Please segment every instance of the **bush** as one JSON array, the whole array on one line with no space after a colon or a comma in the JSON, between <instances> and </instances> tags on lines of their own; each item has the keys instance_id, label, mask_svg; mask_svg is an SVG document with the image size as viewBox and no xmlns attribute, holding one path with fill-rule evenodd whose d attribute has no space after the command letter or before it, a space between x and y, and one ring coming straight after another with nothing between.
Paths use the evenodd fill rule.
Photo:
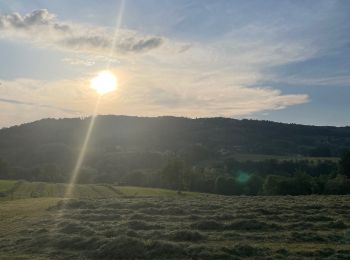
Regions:
<instances>
[{"instance_id":1,"label":"bush","mask_svg":"<svg viewBox=\"0 0 350 260\"><path fill-rule=\"evenodd\" d=\"M226 195L236 195L241 194L242 190L239 183L233 178L230 177L228 178L221 176L220 176L216 178L215 183L215 192L219 194Z\"/></svg>"},{"instance_id":2,"label":"bush","mask_svg":"<svg viewBox=\"0 0 350 260\"><path fill-rule=\"evenodd\" d=\"M325 186L325 193L328 194L341 194L345 195L346 194L350 194L350 179L348 178L344 175L339 175L339 174L335 177L337 178L329 179Z\"/></svg>"}]
</instances>

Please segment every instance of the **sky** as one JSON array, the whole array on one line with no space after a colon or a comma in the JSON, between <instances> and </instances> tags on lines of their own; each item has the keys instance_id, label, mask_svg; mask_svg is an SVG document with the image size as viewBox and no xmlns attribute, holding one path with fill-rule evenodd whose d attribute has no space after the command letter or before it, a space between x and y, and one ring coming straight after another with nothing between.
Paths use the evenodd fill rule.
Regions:
<instances>
[{"instance_id":1,"label":"sky","mask_svg":"<svg viewBox=\"0 0 350 260\"><path fill-rule=\"evenodd\" d=\"M7 127L46 118L82 117L92 114L98 95L90 87L90 80L100 71L108 69L118 77L118 90L103 96L99 106L99 114L146 116L220 117L245 118L302 124L346 126L350 124L350 1L344 0L216 0L161 0L94 0L54 0L10 1L0 0L0 127Z\"/></svg>"}]
</instances>

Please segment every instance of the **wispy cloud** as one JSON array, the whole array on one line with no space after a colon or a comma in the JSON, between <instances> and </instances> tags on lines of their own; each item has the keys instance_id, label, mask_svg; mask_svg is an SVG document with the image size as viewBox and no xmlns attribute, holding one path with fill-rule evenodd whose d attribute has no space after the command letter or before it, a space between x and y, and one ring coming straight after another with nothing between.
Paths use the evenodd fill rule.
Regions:
<instances>
[{"instance_id":1,"label":"wispy cloud","mask_svg":"<svg viewBox=\"0 0 350 260\"><path fill-rule=\"evenodd\" d=\"M57 110L70 113L78 114L82 113L81 112L74 110L63 108L58 107L50 105L41 104L29 102L19 101L21 100L8 99L0 98L0 102L12 104L19 105L32 106L40 108L48 108Z\"/></svg>"},{"instance_id":2,"label":"wispy cloud","mask_svg":"<svg viewBox=\"0 0 350 260\"><path fill-rule=\"evenodd\" d=\"M28 41L38 45L52 46L57 48L70 50L78 52L87 52L103 54L110 52L113 43L113 33L111 30L94 26L83 25L70 22L63 22L59 21L55 14L50 13L47 9L40 9L24 15L17 13L6 14L0 15L0 25L1 37L23 38ZM157 48L161 46L163 42L163 38L156 36L152 36L142 35L133 30L119 29L118 34L118 38L115 42L113 50L115 55L120 55L133 53L134 54L143 53Z\"/></svg>"},{"instance_id":3,"label":"wispy cloud","mask_svg":"<svg viewBox=\"0 0 350 260\"><path fill-rule=\"evenodd\" d=\"M317 77L308 77L292 76L288 76L271 78L269 82L275 82L275 83L292 85L299 86L322 86L326 87L333 86L339 86L348 87L350 84L350 76L346 75L328 76L317 75Z\"/></svg>"},{"instance_id":4,"label":"wispy cloud","mask_svg":"<svg viewBox=\"0 0 350 260\"><path fill-rule=\"evenodd\" d=\"M70 58L66 58L62 59L62 62L72 65L78 65L78 66L80 65L90 67L88 66L93 66L95 63L95 61L86 59Z\"/></svg>"}]
</instances>

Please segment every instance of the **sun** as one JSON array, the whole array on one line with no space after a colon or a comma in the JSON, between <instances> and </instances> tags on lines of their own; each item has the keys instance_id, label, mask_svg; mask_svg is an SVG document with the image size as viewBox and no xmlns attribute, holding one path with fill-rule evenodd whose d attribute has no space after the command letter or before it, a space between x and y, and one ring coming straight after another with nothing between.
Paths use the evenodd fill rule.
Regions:
<instances>
[{"instance_id":1,"label":"sun","mask_svg":"<svg viewBox=\"0 0 350 260\"><path fill-rule=\"evenodd\" d=\"M118 83L117 78L111 71L105 70L107 71L102 71L98 73L95 77L91 79L90 83L90 87L95 90L98 94L103 95L116 90L117 88Z\"/></svg>"}]
</instances>

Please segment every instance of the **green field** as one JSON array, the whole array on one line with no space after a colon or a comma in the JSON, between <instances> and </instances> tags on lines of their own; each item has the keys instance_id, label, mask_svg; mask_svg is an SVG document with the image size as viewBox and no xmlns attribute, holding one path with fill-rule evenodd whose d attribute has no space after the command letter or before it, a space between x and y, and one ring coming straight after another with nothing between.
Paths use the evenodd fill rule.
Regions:
<instances>
[{"instance_id":1,"label":"green field","mask_svg":"<svg viewBox=\"0 0 350 260\"><path fill-rule=\"evenodd\" d=\"M25 181L0 180L0 200L13 200L29 198L40 198L42 197L63 198L68 185L61 183L29 182ZM175 196L177 193L171 190L150 188L123 186L110 185L108 184L78 184L74 186L72 197L75 198L85 199L108 198L113 198L123 196ZM183 195L192 196L196 195L196 193L183 192Z\"/></svg>"},{"instance_id":2,"label":"green field","mask_svg":"<svg viewBox=\"0 0 350 260\"><path fill-rule=\"evenodd\" d=\"M178 194L169 190L101 185L76 185L73 199L62 199L66 186L61 184L0 181L0 186L5 195L0 203L0 259L243 259L350 259L350 196L281 196L277 197L261 196L223 196L193 193Z\"/></svg>"},{"instance_id":3,"label":"green field","mask_svg":"<svg viewBox=\"0 0 350 260\"><path fill-rule=\"evenodd\" d=\"M293 160L297 161L304 160L316 162L323 161L327 161L338 162L340 158L336 157L311 157L294 155L294 156L273 155L259 154L252 154L236 153L238 154L233 154L232 157L239 161L256 161L271 160L271 159L280 161Z\"/></svg>"}]
</instances>

